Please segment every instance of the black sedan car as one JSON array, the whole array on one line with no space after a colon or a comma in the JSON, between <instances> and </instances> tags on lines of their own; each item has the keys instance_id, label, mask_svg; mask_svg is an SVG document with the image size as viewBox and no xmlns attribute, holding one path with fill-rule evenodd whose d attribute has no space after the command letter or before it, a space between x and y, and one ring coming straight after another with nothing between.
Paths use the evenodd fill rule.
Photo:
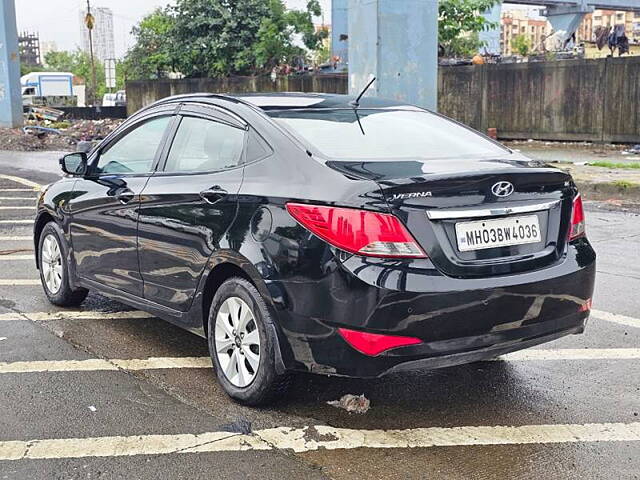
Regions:
<instances>
[{"instance_id":1,"label":"black sedan car","mask_svg":"<svg viewBox=\"0 0 640 480\"><path fill-rule=\"evenodd\" d=\"M584 213L580 196L569 174L531 160L455 122L415 106L367 97L358 103L348 96L317 94L195 95L169 97L140 110L89 153L72 153L60 160L66 176L46 188L39 199L34 238L44 292L52 303L63 306L80 304L91 289L148 312L207 338L218 381L232 398L248 404L260 404L283 392L293 371L345 376L375 377L405 369L435 368L482 360L583 331L590 311L596 256L585 235Z\"/></svg>"}]
</instances>

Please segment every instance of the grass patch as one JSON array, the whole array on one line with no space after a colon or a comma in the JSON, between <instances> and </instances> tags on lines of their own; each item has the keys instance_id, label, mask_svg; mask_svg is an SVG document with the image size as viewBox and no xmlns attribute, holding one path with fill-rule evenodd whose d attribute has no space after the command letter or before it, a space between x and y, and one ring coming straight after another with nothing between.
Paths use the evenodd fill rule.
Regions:
<instances>
[{"instance_id":1,"label":"grass patch","mask_svg":"<svg viewBox=\"0 0 640 480\"><path fill-rule=\"evenodd\" d=\"M612 182L612 184L623 190L625 190L636 186L638 184L624 180L617 180Z\"/></svg>"},{"instance_id":2,"label":"grass patch","mask_svg":"<svg viewBox=\"0 0 640 480\"><path fill-rule=\"evenodd\" d=\"M595 162L589 163L589 166L593 166L614 169L640 169L640 162L625 163L621 163L602 161Z\"/></svg>"}]
</instances>

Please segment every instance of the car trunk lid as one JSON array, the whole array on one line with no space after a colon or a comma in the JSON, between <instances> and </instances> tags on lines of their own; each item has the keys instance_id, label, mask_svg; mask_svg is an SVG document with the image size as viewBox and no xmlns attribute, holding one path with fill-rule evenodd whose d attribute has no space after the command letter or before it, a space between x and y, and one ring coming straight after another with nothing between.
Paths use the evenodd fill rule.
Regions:
<instances>
[{"instance_id":1,"label":"car trunk lid","mask_svg":"<svg viewBox=\"0 0 640 480\"><path fill-rule=\"evenodd\" d=\"M354 177L374 180L378 183L391 211L403 221L439 270L448 275L458 277L473 277L510 274L545 267L559 260L565 249L575 188L569 174L515 154L501 159L476 159L384 162L328 162L328 166ZM508 187L508 191L500 191L500 186Z\"/></svg>"}]
</instances>

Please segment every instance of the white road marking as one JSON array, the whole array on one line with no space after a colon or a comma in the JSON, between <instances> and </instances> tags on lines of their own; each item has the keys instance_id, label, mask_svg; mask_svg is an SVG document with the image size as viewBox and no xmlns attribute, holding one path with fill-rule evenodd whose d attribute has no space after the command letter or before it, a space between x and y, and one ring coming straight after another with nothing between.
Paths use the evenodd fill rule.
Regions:
<instances>
[{"instance_id":1,"label":"white road marking","mask_svg":"<svg viewBox=\"0 0 640 480\"><path fill-rule=\"evenodd\" d=\"M37 183L30 180L19 177L4 174L0 174L0 178L21 184L28 187L31 187L32 190L38 191L41 189L41 185Z\"/></svg>"},{"instance_id":2,"label":"white road marking","mask_svg":"<svg viewBox=\"0 0 640 480\"><path fill-rule=\"evenodd\" d=\"M27 286L40 285L41 283L39 279L0 279L0 286Z\"/></svg>"},{"instance_id":3,"label":"white road marking","mask_svg":"<svg viewBox=\"0 0 640 480\"><path fill-rule=\"evenodd\" d=\"M626 326L632 326L630 327L640 328L640 319L626 316L603 311L596 310L592 310L591 313L594 317L600 320L604 320Z\"/></svg>"},{"instance_id":4,"label":"white road marking","mask_svg":"<svg viewBox=\"0 0 640 480\"><path fill-rule=\"evenodd\" d=\"M589 348L587 349L527 349L507 354L499 357L498 360L517 361L546 361L569 360L623 360L640 359L640 348Z\"/></svg>"},{"instance_id":5,"label":"white road marking","mask_svg":"<svg viewBox=\"0 0 640 480\"><path fill-rule=\"evenodd\" d=\"M6 313L0 315L0 321L24 320L26 318L33 321L70 320L82 319L87 320L102 320L125 319L135 319L154 318L154 315L147 312L139 311L106 312L96 311L66 311L47 312Z\"/></svg>"},{"instance_id":6,"label":"white road marking","mask_svg":"<svg viewBox=\"0 0 640 480\"><path fill-rule=\"evenodd\" d=\"M33 219L11 219L7 220L0 220L0 224L31 224L35 223Z\"/></svg>"},{"instance_id":7,"label":"white road marking","mask_svg":"<svg viewBox=\"0 0 640 480\"><path fill-rule=\"evenodd\" d=\"M32 192L35 190L32 188L7 188L3 189L0 189L0 192Z\"/></svg>"},{"instance_id":8,"label":"white road marking","mask_svg":"<svg viewBox=\"0 0 640 480\"><path fill-rule=\"evenodd\" d=\"M141 359L105 359L22 361L16 362L0 362L0 374L13 373L35 373L114 370L118 369L129 370L169 369L184 368L211 368L211 361L209 357L152 357ZM506 361L592 360L633 360L640 359L640 349L628 348L620 349L585 349L527 350L503 356L499 360Z\"/></svg>"},{"instance_id":9,"label":"white road marking","mask_svg":"<svg viewBox=\"0 0 640 480\"><path fill-rule=\"evenodd\" d=\"M151 357L144 359L105 359L34 361L0 362L0 374L13 373L73 372L78 371L100 371L121 369L131 371L158 369L197 368L212 368L210 357Z\"/></svg>"},{"instance_id":10,"label":"white road marking","mask_svg":"<svg viewBox=\"0 0 640 480\"><path fill-rule=\"evenodd\" d=\"M37 197L0 197L0 201L34 201L34 203L37 199Z\"/></svg>"},{"instance_id":11,"label":"white road marking","mask_svg":"<svg viewBox=\"0 0 640 480\"><path fill-rule=\"evenodd\" d=\"M34 237L30 236L0 236L0 241L32 241Z\"/></svg>"},{"instance_id":12,"label":"white road marking","mask_svg":"<svg viewBox=\"0 0 640 480\"><path fill-rule=\"evenodd\" d=\"M35 205L31 206L0 206L0 210L33 210L37 209Z\"/></svg>"},{"instance_id":13,"label":"white road marking","mask_svg":"<svg viewBox=\"0 0 640 480\"><path fill-rule=\"evenodd\" d=\"M0 253L0 261L8 261L29 260L34 260L35 256L31 254L19 255L1 255Z\"/></svg>"},{"instance_id":14,"label":"white road marking","mask_svg":"<svg viewBox=\"0 0 640 480\"><path fill-rule=\"evenodd\" d=\"M492 426L436 427L397 430L362 430L339 428L322 425L298 428L282 427L260 430L248 435L225 432L210 432L197 434L116 436L60 439L37 439L26 441L0 441L0 460L81 458L90 457L111 457L167 454L289 449L299 453L326 449L330 450L364 448L421 448L451 446L544 444L606 442L640 442L640 422L626 423L558 424L554 425Z\"/></svg>"}]
</instances>

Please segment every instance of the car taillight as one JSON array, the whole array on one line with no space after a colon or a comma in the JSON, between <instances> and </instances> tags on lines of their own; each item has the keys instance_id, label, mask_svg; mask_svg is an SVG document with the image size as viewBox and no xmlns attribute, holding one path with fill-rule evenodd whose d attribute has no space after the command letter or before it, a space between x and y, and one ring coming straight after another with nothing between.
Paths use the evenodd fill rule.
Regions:
<instances>
[{"instance_id":1,"label":"car taillight","mask_svg":"<svg viewBox=\"0 0 640 480\"><path fill-rule=\"evenodd\" d=\"M341 250L360 255L376 257L402 257L425 258L425 254L403 224L393 215L357 209L293 203L288 203L286 207L289 213L303 226L314 234Z\"/></svg>"},{"instance_id":2,"label":"car taillight","mask_svg":"<svg viewBox=\"0 0 640 480\"><path fill-rule=\"evenodd\" d=\"M369 356L375 356L387 350L398 347L412 345L422 343L420 339L412 337L390 335L376 334L342 328L338 328L339 334L355 349Z\"/></svg>"},{"instance_id":3,"label":"car taillight","mask_svg":"<svg viewBox=\"0 0 640 480\"><path fill-rule=\"evenodd\" d=\"M569 234L569 240L573 240L585 234L585 219L582 200L579 193L573 200L573 205L572 212L570 229Z\"/></svg>"}]
</instances>

